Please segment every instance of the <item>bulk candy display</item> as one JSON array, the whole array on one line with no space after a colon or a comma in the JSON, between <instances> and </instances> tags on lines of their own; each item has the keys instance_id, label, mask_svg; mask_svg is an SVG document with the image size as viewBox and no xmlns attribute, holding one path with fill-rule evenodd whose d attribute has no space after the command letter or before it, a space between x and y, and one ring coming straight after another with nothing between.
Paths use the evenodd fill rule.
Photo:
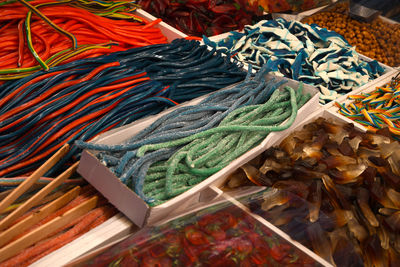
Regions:
<instances>
[{"instance_id":1,"label":"bulk candy display","mask_svg":"<svg viewBox=\"0 0 400 267\"><path fill-rule=\"evenodd\" d=\"M349 3L339 3L328 10L321 12L315 14L302 20L304 23L311 24L316 24L321 27L323 27L336 32L344 36L349 43L356 48L358 52L390 66L400 66L400 52L398 48L400 45L400 25L388 22L379 17L369 23L364 22L351 18L348 13L349 11Z\"/></svg>"},{"instance_id":2,"label":"bulk candy display","mask_svg":"<svg viewBox=\"0 0 400 267\"><path fill-rule=\"evenodd\" d=\"M149 22L131 13L136 9L135 5L125 1L107 2L95 1L92 5L85 1L63 1L41 0L29 1L20 0L16 1L8 1L1 4L0 15L0 31L1 35L0 56L0 80L18 79L29 75L41 69L48 70L50 67L80 59L102 55L131 48L168 42L166 38L159 29L154 26L162 20Z\"/></svg>"},{"instance_id":3,"label":"bulk candy display","mask_svg":"<svg viewBox=\"0 0 400 267\"><path fill-rule=\"evenodd\" d=\"M255 78L248 76L246 80L230 89L214 93L197 105L180 108L164 116L123 144L117 145L108 145L77 142L77 145L84 148L110 152L105 154L101 152L98 156L114 173L122 182L130 187L144 200L152 206L158 205L186 191L223 168L233 160L260 143L270 132L281 131L289 127L296 117L298 109L310 98L309 94L303 95L300 87L297 91L287 86L284 90L277 89L281 84L272 80L266 81L262 70Z\"/></svg>"},{"instance_id":4,"label":"bulk candy display","mask_svg":"<svg viewBox=\"0 0 400 267\"><path fill-rule=\"evenodd\" d=\"M276 20L262 21L252 26L247 25L243 33L233 32L227 38L215 43L204 37L205 43L223 52L231 54L238 60L252 65L257 69L265 65L276 75L290 78L314 85L321 91L321 103L326 103L380 76L385 71L376 61L365 62L360 59L358 53L337 33L312 25L312 26L295 21L287 21L280 18Z\"/></svg>"},{"instance_id":5,"label":"bulk candy display","mask_svg":"<svg viewBox=\"0 0 400 267\"><path fill-rule=\"evenodd\" d=\"M400 136L400 80L397 75L389 82L382 86L377 87L376 89L368 93L362 93L359 95L351 95L347 98L354 101L352 103L346 104L335 103L339 109L339 113L366 127L370 131L375 132L386 127L391 133L393 138L399 140Z\"/></svg>"},{"instance_id":6,"label":"bulk candy display","mask_svg":"<svg viewBox=\"0 0 400 267\"><path fill-rule=\"evenodd\" d=\"M242 80L245 78L246 73L241 70L239 65L214 50L209 50L198 42L177 39L170 44L162 44L127 50L96 58L77 61L53 68L48 72L41 71L28 77L3 84L0 88L0 176L14 176L28 172L40 164L66 142L72 144L77 138L86 141L102 132L118 126L124 125L144 116L157 113L168 107L213 91ZM79 156L79 149L75 146L69 153L53 170L58 171L73 156Z\"/></svg>"},{"instance_id":7,"label":"bulk candy display","mask_svg":"<svg viewBox=\"0 0 400 267\"><path fill-rule=\"evenodd\" d=\"M247 0L226 0L222 1L208 0L184 0L180 1L170 0L140 0L139 3L143 9L156 16L163 19L169 24L188 35L199 36L205 35L210 36L233 30L243 29L244 25L252 23L253 17L262 15L262 11L258 7L257 3L250 4Z\"/></svg>"},{"instance_id":8,"label":"bulk candy display","mask_svg":"<svg viewBox=\"0 0 400 267\"><path fill-rule=\"evenodd\" d=\"M77 265L82 266L92 265L99 266L204 266L320 266L313 259L296 248L242 210L232 205L223 204L202 210L164 224L160 226L147 228L112 247L98 256Z\"/></svg>"},{"instance_id":9,"label":"bulk candy display","mask_svg":"<svg viewBox=\"0 0 400 267\"><path fill-rule=\"evenodd\" d=\"M400 259L398 224L400 194L399 190L400 172L400 144L386 136L387 132L381 131L384 135L360 132L351 124L341 124L321 118L304 126L302 130L293 132L281 142L279 146L269 148L257 158L241 167L230 179L227 188L239 187L247 178L254 184L275 188L263 195L261 200L251 205L251 209L258 213L306 246L313 249L319 255L328 261L339 266L396 266Z\"/></svg>"},{"instance_id":10,"label":"bulk candy display","mask_svg":"<svg viewBox=\"0 0 400 267\"><path fill-rule=\"evenodd\" d=\"M354 10L361 1L299 0L0 0L0 266L238 266L400 266L400 75L396 69L400 66L400 25L372 11L368 21ZM390 16L397 11L392 0L385 0L384 6L393 5ZM304 19L288 21L283 18Z\"/></svg>"}]
</instances>

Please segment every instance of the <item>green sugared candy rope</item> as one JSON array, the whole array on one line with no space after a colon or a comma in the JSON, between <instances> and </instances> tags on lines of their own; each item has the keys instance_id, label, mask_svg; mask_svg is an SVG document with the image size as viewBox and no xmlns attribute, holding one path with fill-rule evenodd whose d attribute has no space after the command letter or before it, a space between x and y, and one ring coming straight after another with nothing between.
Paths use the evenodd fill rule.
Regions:
<instances>
[{"instance_id":1,"label":"green sugared candy rope","mask_svg":"<svg viewBox=\"0 0 400 267\"><path fill-rule=\"evenodd\" d=\"M217 127L183 138L168 142L142 146L137 153L138 157L142 157L146 152L180 146L182 147L167 161L155 163L149 169L145 178L143 190L147 196L154 199L153 205L158 205L175 196L181 194L228 165L232 161L258 144L271 132L284 130L290 127L296 118L298 109L310 98L310 94L302 95L302 86L296 91L289 87L285 87L285 91L276 90L265 104L259 105L246 106L233 111ZM287 118L287 122L283 123Z\"/></svg>"}]
</instances>

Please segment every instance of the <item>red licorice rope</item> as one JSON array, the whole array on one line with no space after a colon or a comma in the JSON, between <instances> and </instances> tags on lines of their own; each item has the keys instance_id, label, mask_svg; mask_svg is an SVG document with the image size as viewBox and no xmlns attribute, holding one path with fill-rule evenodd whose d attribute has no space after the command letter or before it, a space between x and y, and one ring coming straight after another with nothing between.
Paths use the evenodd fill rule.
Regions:
<instances>
[{"instance_id":1,"label":"red licorice rope","mask_svg":"<svg viewBox=\"0 0 400 267\"><path fill-rule=\"evenodd\" d=\"M62 59L62 55L55 56L61 59L56 63L66 63L79 59L97 56L117 51L125 50L130 48L162 43L166 43L167 39L156 26L161 20L150 22L135 15L130 15L144 22L121 20L115 20L98 16L84 9L62 4L64 5L54 5L39 7L38 10L55 24L64 30L72 34L77 38L78 46L87 45L100 45L104 46L90 49ZM20 68L29 68L39 65L28 48L27 41L25 37L26 33L25 25L27 13L29 9L18 3L1 6L0 13L0 71L4 70ZM70 54L73 52L71 41L66 36L59 33L40 18L33 14L30 25L32 40L32 46L43 61L49 60L58 53L68 50ZM33 6L45 3L54 3L54 0L38 0L28 2ZM109 43L118 44L110 46L104 45Z\"/></svg>"},{"instance_id":2,"label":"red licorice rope","mask_svg":"<svg viewBox=\"0 0 400 267\"><path fill-rule=\"evenodd\" d=\"M3 266L27 266L61 247L77 238L102 223L116 214L115 208L110 205L105 205L95 209L75 220L65 227L61 228L56 234L49 238L45 239L30 247L24 250L19 254L0 264Z\"/></svg>"}]
</instances>

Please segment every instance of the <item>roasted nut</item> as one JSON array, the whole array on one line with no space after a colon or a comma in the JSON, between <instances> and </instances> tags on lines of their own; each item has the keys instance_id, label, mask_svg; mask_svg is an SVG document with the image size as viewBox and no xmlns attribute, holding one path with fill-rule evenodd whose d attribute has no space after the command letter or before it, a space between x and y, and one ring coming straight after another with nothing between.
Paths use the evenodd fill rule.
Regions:
<instances>
[{"instance_id":1,"label":"roasted nut","mask_svg":"<svg viewBox=\"0 0 400 267\"><path fill-rule=\"evenodd\" d=\"M335 31L343 36L351 45L356 47L356 51L391 66L400 66L400 24L391 24L379 18L376 19L370 23L359 22L351 18L347 15L348 3L339 3L329 11L322 12L303 19L303 22L309 24L314 23L322 27Z\"/></svg>"}]
</instances>

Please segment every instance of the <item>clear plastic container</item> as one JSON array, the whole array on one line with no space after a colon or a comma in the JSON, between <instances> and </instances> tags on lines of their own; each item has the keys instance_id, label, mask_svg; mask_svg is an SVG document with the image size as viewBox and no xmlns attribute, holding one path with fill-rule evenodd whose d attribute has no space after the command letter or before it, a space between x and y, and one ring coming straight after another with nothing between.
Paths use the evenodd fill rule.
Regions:
<instances>
[{"instance_id":1,"label":"clear plastic container","mask_svg":"<svg viewBox=\"0 0 400 267\"><path fill-rule=\"evenodd\" d=\"M145 228L130 237L108 249L100 255L80 263L81 267L85 265L105 266L241 266L321 266L315 260L291 244L265 225L261 223L244 210L229 202L225 202L173 220L162 225Z\"/></svg>"}]
</instances>

